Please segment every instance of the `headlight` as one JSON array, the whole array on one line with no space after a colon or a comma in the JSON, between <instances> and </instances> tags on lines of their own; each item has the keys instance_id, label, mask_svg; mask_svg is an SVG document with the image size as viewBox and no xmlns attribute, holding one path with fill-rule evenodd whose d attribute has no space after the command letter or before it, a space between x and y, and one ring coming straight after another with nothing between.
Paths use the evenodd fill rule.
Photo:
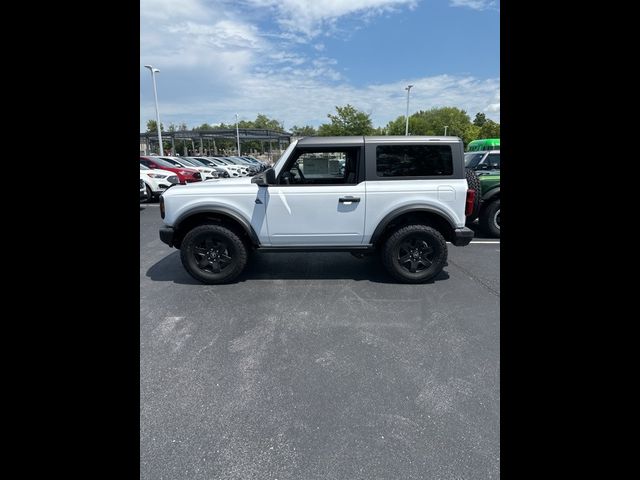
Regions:
<instances>
[{"instance_id":1,"label":"headlight","mask_svg":"<svg viewBox=\"0 0 640 480\"><path fill-rule=\"evenodd\" d=\"M168 177L165 175L151 173L147 175L152 178L158 178L163 179Z\"/></svg>"}]
</instances>

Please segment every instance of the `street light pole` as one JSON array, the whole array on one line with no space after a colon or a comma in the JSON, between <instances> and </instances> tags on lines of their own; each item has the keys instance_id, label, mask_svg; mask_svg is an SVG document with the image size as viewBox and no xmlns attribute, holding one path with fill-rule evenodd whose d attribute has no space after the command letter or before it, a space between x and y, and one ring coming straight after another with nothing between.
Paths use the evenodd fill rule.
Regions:
<instances>
[{"instance_id":1,"label":"street light pole","mask_svg":"<svg viewBox=\"0 0 640 480\"><path fill-rule=\"evenodd\" d=\"M240 156L240 146L239 137L238 118L238 114L236 114L236 126L237 142L237 146L238 156Z\"/></svg>"},{"instance_id":2,"label":"street light pole","mask_svg":"<svg viewBox=\"0 0 640 480\"><path fill-rule=\"evenodd\" d=\"M157 93L156 82L155 77L155 73L159 73L160 71L159 69L155 68L151 65L145 65L145 68L148 68L150 70L152 78L154 95L155 101L156 117L158 138L159 144L159 150L160 156L164 156L162 139L161 132L161 126L159 113Z\"/></svg>"},{"instance_id":3,"label":"street light pole","mask_svg":"<svg viewBox=\"0 0 640 480\"><path fill-rule=\"evenodd\" d=\"M447 134L447 130L448 126L443 127L445 128L444 135L445 137Z\"/></svg>"},{"instance_id":4,"label":"street light pole","mask_svg":"<svg viewBox=\"0 0 640 480\"><path fill-rule=\"evenodd\" d=\"M405 136L408 136L409 116L409 100L410 90L413 86L414 85L409 85L404 89L407 90L407 100L406 119L405 132Z\"/></svg>"}]
</instances>

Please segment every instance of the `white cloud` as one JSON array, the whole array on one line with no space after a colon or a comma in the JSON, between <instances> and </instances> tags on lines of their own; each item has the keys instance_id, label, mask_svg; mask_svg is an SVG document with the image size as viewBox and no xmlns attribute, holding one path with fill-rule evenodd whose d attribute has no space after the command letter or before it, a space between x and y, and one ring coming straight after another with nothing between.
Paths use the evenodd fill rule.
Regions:
<instances>
[{"instance_id":1,"label":"white cloud","mask_svg":"<svg viewBox=\"0 0 640 480\"><path fill-rule=\"evenodd\" d=\"M498 1L492 0L450 0L451 6L456 7L467 7L476 10L485 10L494 7Z\"/></svg>"},{"instance_id":2,"label":"white cloud","mask_svg":"<svg viewBox=\"0 0 640 480\"><path fill-rule=\"evenodd\" d=\"M246 0L244 1L254 7L271 9L276 12L278 24L285 30L301 34L309 38L315 37L334 29L336 20L341 17L354 14L369 16L385 12L393 11L400 7L414 8L419 0L287 0Z\"/></svg>"},{"instance_id":3,"label":"white cloud","mask_svg":"<svg viewBox=\"0 0 640 480\"><path fill-rule=\"evenodd\" d=\"M232 123L236 112L244 119L254 119L259 112L285 122L285 127L307 124L317 126L328 121L327 114L335 112L335 107L349 103L371 115L374 125L381 126L405 113L406 84L413 84L410 107L412 112L440 106L456 106L464 109L472 116L482 110L492 119L499 121L499 78L481 79L472 76L441 75L419 78L407 78L382 84L353 85L349 82L347 66L339 64L325 48L323 43L315 42L305 49L289 42L301 38L300 31L288 30L300 14L303 18L303 34L329 28L341 16L357 13L362 15L400 6L412 7L415 0L328 0L324 2L307 0L244 0L255 6L265 6L276 12L284 30L268 33L261 31L249 21L251 16L241 15L224 0L141 0L141 23L140 72L141 90L140 127L143 132L147 120L155 117L154 103L149 72L141 65L152 64L162 71L157 78L161 119L164 124L185 122L190 126L206 123Z\"/></svg>"},{"instance_id":4,"label":"white cloud","mask_svg":"<svg viewBox=\"0 0 640 480\"><path fill-rule=\"evenodd\" d=\"M285 127L308 124L315 126L328 122L327 113L335 113L335 107L349 103L370 114L375 126L384 126L389 121L405 114L406 94L404 87L409 83L413 84L410 102L410 112L445 106L455 106L466 110L472 119L476 112L485 111L488 117L499 122L499 111L489 111L485 106L495 99L499 90L499 80L444 75L404 80L385 84L369 85L360 88L344 83L334 85L328 84L320 79L303 76L273 73L262 76L254 75L244 77L234 89L224 92L214 100L187 104L179 103L165 103L162 107L164 123L185 121L190 125L197 125L204 122L232 122L236 111L243 118L252 120L259 112L285 122ZM141 111L141 126L154 114L153 103L148 103Z\"/></svg>"},{"instance_id":5,"label":"white cloud","mask_svg":"<svg viewBox=\"0 0 640 480\"><path fill-rule=\"evenodd\" d=\"M486 112L497 114L499 117L500 111L500 92L498 91L495 96L493 100L493 103L490 103L485 109Z\"/></svg>"}]
</instances>

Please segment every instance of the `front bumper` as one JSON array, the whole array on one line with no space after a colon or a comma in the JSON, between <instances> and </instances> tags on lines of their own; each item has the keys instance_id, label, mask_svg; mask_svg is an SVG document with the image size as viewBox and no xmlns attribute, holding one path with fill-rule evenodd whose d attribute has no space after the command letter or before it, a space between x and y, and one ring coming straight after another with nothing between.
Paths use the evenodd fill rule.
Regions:
<instances>
[{"instance_id":1,"label":"front bumper","mask_svg":"<svg viewBox=\"0 0 640 480\"><path fill-rule=\"evenodd\" d=\"M171 247L175 246L174 245L173 242L175 231L173 227L163 227L159 229L159 234L161 241Z\"/></svg>"},{"instance_id":2,"label":"front bumper","mask_svg":"<svg viewBox=\"0 0 640 480\"><path fill-rule=\"evenodd\" d=\"M465 246L470 243L474 236L474 231L466 227L462 227L464 228L459 228L454 230L454 234L451 243L456 246Z\"/></svg>"}]
</instances>

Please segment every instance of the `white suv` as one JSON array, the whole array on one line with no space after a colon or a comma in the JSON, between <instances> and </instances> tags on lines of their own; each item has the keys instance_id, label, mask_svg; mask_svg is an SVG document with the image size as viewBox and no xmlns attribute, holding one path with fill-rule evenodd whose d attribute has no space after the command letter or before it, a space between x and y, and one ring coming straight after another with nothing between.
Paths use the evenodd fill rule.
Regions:
<instances>
[{"instance_id":1,"label":"white suv","mask_svg":"<svg viewBox=\"0 0 640 480\"><path fill-rule=\"evenodd\" d=\"M475 192L469 189L465 175L463 144L459 137L360 136L356 137L306 137L291 143L275 166L251 178L233 178L172 187L160 197L160 211L166 227L159 229L162 241L181 250L182 264L193 277L205 283L215 284L232 281L246 266L249 250L276 252L307 251L345 251L358 255L379 252L386 268L399 282L420 283L435 277L446 264L448 241L457 246L467 245L473 237L473 231L465 227L466 216L473 206Z\"/></svg>"},{"instance_id":2,"label":"white suv","mask_svg":"<svg viewBox=\"0 0 640 480\"><path fill-rule=\"evenodd\" d=\"M140 178L143 182L145 186L146 196L147 201L156 198L171 186L180 183L177 175L170 171L157 169L152 169L140 163Z\"/></svg>"}]
</instances>

